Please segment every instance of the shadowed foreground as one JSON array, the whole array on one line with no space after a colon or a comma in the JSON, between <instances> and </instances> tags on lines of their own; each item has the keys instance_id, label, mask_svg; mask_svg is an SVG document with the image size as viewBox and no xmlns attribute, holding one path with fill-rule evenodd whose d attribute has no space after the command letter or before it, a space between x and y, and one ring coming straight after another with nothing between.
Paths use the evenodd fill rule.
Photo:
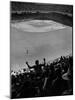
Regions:
<instances>
[{"instance_id":1,"label":"shadowed foreground","mask_svg":"<svg viewBox=\"0 0 75 100\"><path fill-rule=\"evenodd\" d=\"M63 56L63 58L61 55L61 57L57 59L50 63L49 62L47 63L45 58L43 59L43 63L39 63L39 60L37 60L35 61L35 65L32 66L31 67L27 61L26 63L29 69L29 73L28 71L27 73L25 69L23 69L24 73L18 73L20 74L16 73L15 75L11 74L11 98L23 98L36 97L53 96L70 95L74 94L73 93L73 57L71 56L65 56L67 57Z\"/></svg>"}]
</instances>

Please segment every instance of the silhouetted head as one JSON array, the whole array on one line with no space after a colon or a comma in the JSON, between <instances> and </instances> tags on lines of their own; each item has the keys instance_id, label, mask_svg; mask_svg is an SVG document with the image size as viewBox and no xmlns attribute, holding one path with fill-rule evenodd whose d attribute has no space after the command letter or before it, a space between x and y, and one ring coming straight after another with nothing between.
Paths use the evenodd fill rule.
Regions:
<instances>
[{"instance_id":1,"label":"silhouetted head","mask_svg":"<svg viewBox=\"0 0 75 100\"><path fill-rule=\"evenodd\" d=\"M28 61L26 61L26 64L28 64Z\"/></svg>"},{"instance_id":2,"label":"silhouetted head","mask_svg":"<svg viewBox=\"0 0 75 100\"><path fill-rule=\"evenodd\" d=\"M37 65L39 65L39 60L36 60L35 63Z\"/></svg>"},{"instance_id":3,"label":"silhouetted head","mask_svg":"<svg viewBox=\"0 0 75 100\"><path fill-rule=\"evenodd\" d=\"M43 58L44 61L47 61L45 60L47 59Z\"/></svg>"}]
</instances>

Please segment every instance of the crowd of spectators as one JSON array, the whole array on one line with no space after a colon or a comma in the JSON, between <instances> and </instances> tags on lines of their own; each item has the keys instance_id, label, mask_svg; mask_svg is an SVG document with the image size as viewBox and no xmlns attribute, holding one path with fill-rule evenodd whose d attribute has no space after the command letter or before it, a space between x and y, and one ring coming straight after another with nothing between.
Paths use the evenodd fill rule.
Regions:
<instances>
[{"instance_id":1,"label":"crowd of spectators","mask_svg":"<svg viewBox=\"0 0 75 100\"><path fill-rule=\"evenodd\" d=\"M60 59L58 59L50 63L47 63L45 58L43 59L43 63L39 63L39 60L37 60L35 61L35 65L31 66L29 63L29 62L26 61L26 65L28 66L29 70L29 72L26 72L26 69L23 69L23 73L21 73L14 75L12 73L11 78L11 98L25 98L36 97L53 96L70 95L74 94L73 93L73 58L72 56L64 57L66 56L61 56Z\"/></svg>"}]
</instances>

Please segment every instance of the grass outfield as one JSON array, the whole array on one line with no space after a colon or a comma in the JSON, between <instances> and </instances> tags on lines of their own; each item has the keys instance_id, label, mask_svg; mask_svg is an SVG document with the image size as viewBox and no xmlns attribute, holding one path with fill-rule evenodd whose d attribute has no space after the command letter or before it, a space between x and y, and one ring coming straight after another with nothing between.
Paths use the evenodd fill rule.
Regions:
<instances>
[{"instance_id":1,"label":"grass outfield","mask_svg":"<svg viewBox=\"0 0 75 100\"><path fill-rule=\"evenodd\" d=\"M11 23L10 41L10 48L11 52L10 50L11 55L10 53L11 61L11 65L13 65L12 69L14 69L14 70L18 68L18 69L22 67L25 67L25 61L27 60L32 65L36 59L39 59L42 63L42 59L45 57L47 60L48 61L56 58L62 55L67 55L71 53L72 51L72 27L68 26L58 23L55 22L51 20L52 21L48 20L44 20L44 23L43 20L30 20L30 21L14 23ZM29 52L28 55L26 54L26 50L30 51ZM40 27L39 29L38 27L39 25ZM35 25L36 23L36 27ZM38 26L37 25L38 23ZM47 26L44 26L45 25Z\"/></svg>"}]
</instances>

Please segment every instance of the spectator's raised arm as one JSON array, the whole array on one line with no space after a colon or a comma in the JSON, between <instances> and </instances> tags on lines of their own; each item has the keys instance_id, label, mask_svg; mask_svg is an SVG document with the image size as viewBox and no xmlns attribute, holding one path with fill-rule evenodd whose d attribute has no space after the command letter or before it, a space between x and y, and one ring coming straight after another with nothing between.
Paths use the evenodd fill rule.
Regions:
<instances>
[{"instance_id":1,"label":"spectator's raised arm","mask_svg":"<svg viewBox=\"0 0 75 100\"><path fill-rule=\"evenodd\" d=\"M32 68L31 67L26 60L26 66L27 64L28 68Z\"/></svg>"}]
</instances>

